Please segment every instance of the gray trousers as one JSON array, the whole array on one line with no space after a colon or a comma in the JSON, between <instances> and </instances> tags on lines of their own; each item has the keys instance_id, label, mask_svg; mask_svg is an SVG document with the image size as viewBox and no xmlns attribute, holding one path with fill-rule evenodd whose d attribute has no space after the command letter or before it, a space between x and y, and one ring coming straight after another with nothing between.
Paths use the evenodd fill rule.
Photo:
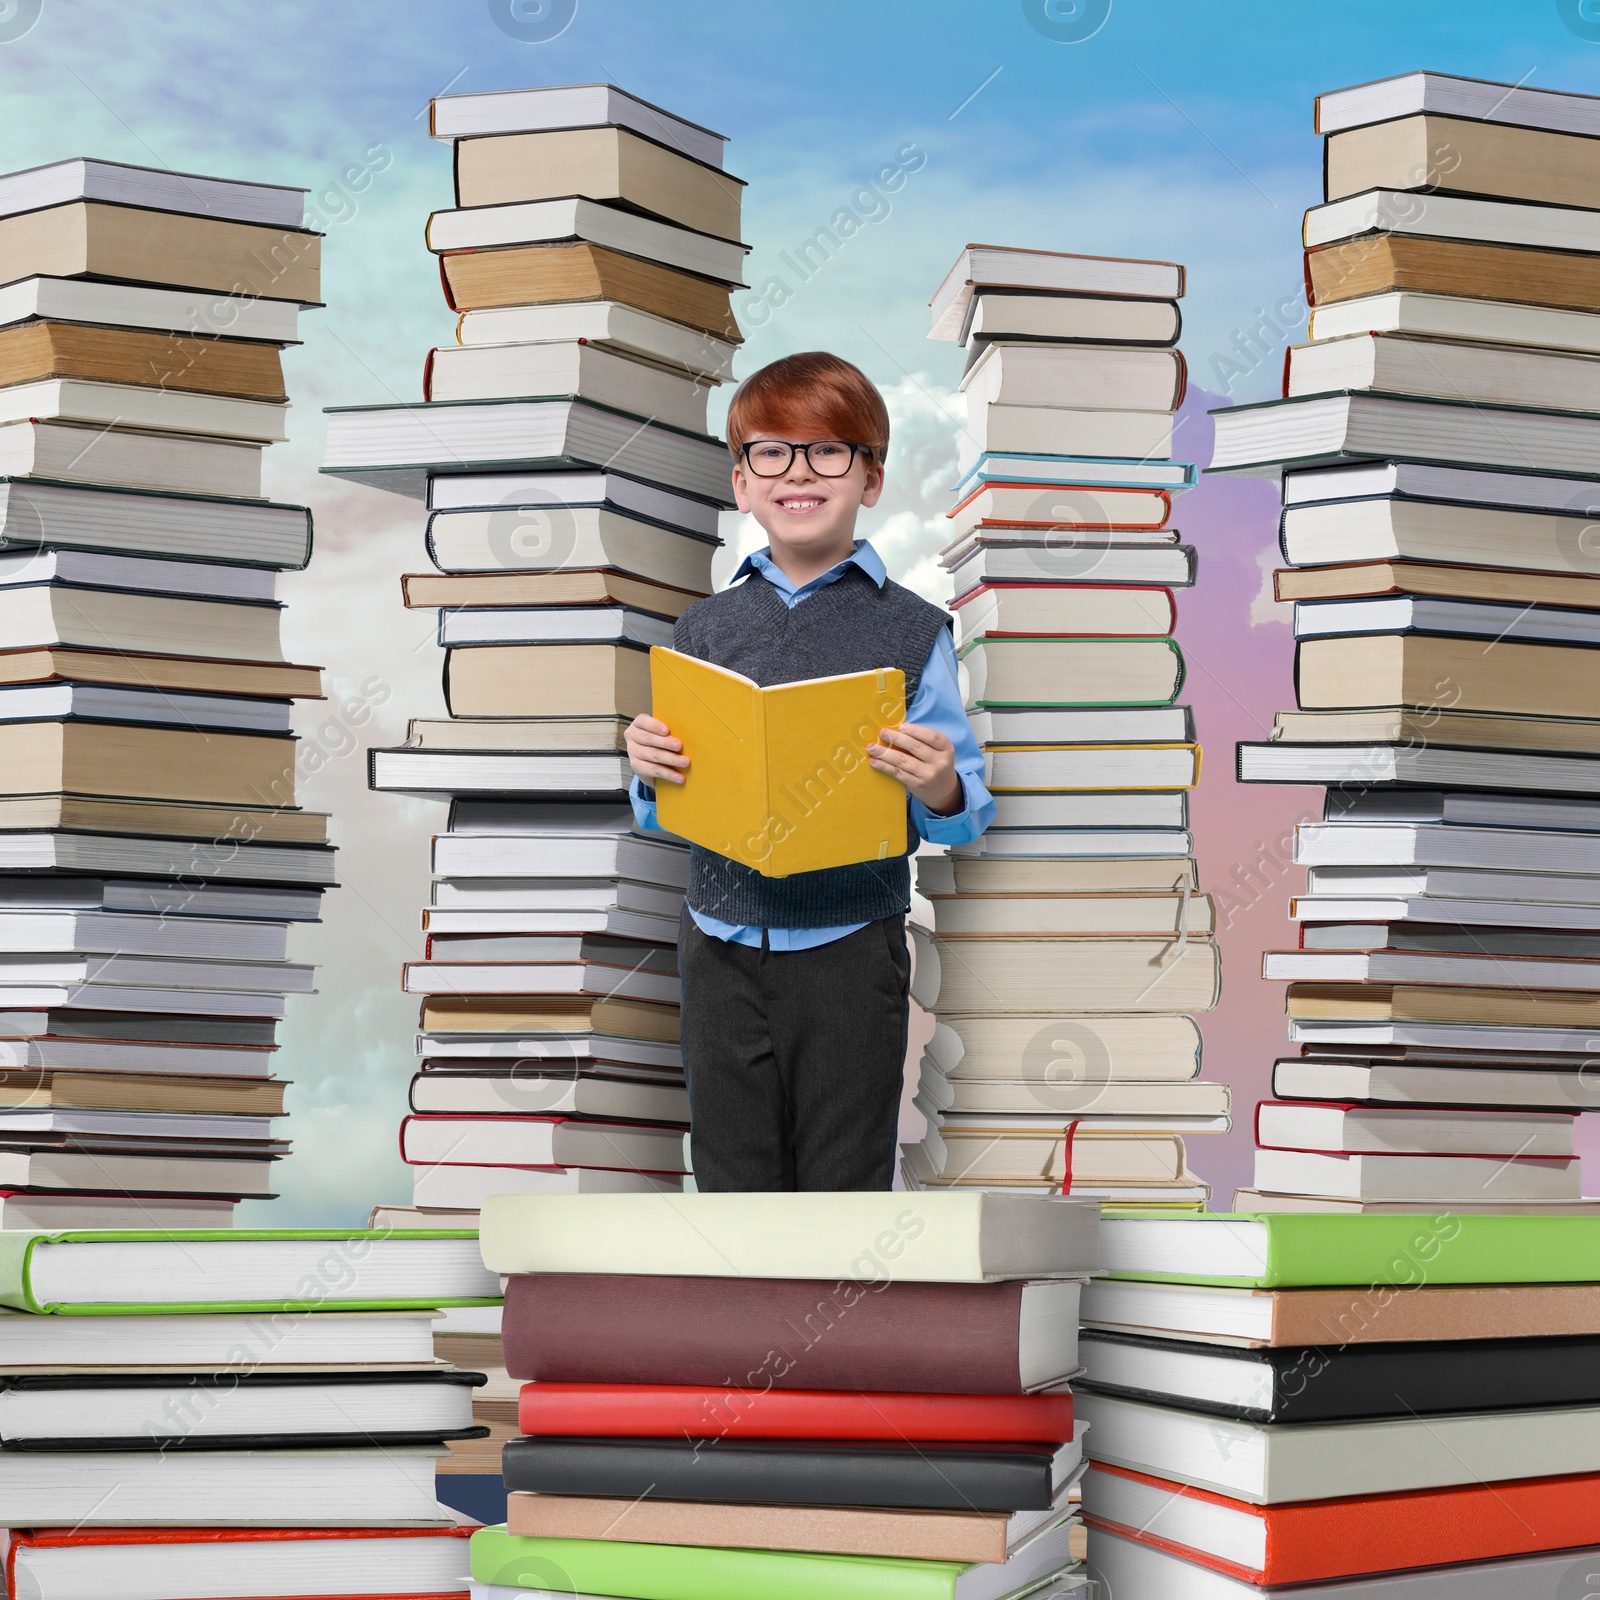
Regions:
<instances>
[{"instance_id":1,"label":"gray trousers","mask_svg":"<svg viewBox=\"0 0 1600 1600\"><path fill-rule=\"evenodd\" d=\"M691 1150L696 1186L702 1191L884 1191L892 1188L908 1016L909 959L902 915L871 923L851 935L808 950L778 953L713 938L700 930L685 909L681 922L679 960L682 983L682 1046L691 1105Z\"/></svg>"}]
</instances>

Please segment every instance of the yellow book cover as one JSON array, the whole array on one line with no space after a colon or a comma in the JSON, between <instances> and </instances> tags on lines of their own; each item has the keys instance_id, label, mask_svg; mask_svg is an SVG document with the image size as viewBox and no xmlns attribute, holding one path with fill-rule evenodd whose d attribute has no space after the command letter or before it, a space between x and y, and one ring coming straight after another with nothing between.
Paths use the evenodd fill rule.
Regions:
<instances>
[{"instance_id":1,"label":"yellow book cover","mask_svg":"<svg viewBox=\"0 0 1600 1600\"><path fill-rule=\"evenodd\" d=\"M900 782L870 767L865 748L905 718L904 673L894 668L762 687L741 675L658 645L650 651L653 714L680 740L691 763L683 784L656 785L657 816L662 827L768 876L778 877L901 855L908 845L906 790Z\"/></svg>"}]
</instances>

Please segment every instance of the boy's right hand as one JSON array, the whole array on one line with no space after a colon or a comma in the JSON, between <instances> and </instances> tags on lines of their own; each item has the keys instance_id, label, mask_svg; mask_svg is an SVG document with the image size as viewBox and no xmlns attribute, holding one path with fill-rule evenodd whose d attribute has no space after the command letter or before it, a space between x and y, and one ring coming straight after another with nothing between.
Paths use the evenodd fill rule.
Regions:
<instances>
[{"instance_id":1,"label":"boy's right hand","mask_svg":"<svg viewBox=\"0 0 1600 1600\"><path fill-rule=\"evenodd\" d=\"M684 782L683 770L690 766L689 758L682 754L682 742L673 736L665 723L647 714L640 714L630 723L625 735L628 754L633 773L645 782L651 784L664 780L680 784Z\"/></svg>"}]
</instances>

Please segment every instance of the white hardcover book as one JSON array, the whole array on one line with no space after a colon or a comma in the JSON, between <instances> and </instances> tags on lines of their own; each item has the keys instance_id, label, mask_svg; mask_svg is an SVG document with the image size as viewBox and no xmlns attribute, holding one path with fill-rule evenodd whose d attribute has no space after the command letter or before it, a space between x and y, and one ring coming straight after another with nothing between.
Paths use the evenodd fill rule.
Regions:
<instances>
[{"instance_id":1,"label":"white hardcover book","mask_svg":"<svg viewBox=\"0 0 1600 1600\"><path fill-rule=\"evenodd\" d=\"M1309 208L1304 217L1303 242L1308 250L1371 234L1416 236L1590 254L1600 250L1600 216L1591 210L1549 205L1534 205L1433 193L1421 205L1413 192L1377 189Z\"/></svg>"},{"instance_id":2,"label":"white hardcover book","mask_svg":"<svg viewBox=\"0 0 1600 1600\"><path fill-rule=\"evenodd\" d=\"M655 362L708 382L721 383L733 379L732 361L739 347L735 343L614 301L594 301L475 309L462 313L457 322L457 341L464 346L510 343L553 343L578 340Z\"/></svg>"},{"instance_id":3,"label":"white hardcover book","mask_svg":"<svg viewBox=\"0 0 1600 1600\"><path fill-rule=\"evenodd\" d=\"M211 291L35 276L0 287L0 328L38 319L115 326L288 344L296 343L299 302L221 294Z\"/></svg>"},{"instance_id":4,"label":"white hardcover book","mask_svg":"<svg viewBox=\"0 0 1600 1600\"><path fill-rule=\"evenodd\" d=\"M1581 135L1600 135L1600 101L1594 96L1433 72L1415 71L1321 94L1316 99L1316 132L1324 135L1413 115L1427 114Z\"/></svg>"},{"instance_id":5,"label":"white hardcover book","mask_svg":"<svg viewBox=\"0 0 1600 1600\"><path fill-rule=\"evenodd\" d=\"M1390 332L1600 354L1600 314L1407 291L1358 297L1311 309L1308 336L1313 341L1369 332Z\"/></svg>"},{"instance_id":6,"label":"white hardcover book","mask_svg":"<svg viewBox=\"0 0 1600 1600\"><path fill-rule=\"evenodd\" d=\"M688 376L605 349L570 341L563 344L447 346L429 352L423 389L428 400L438 403L508 399L554 395L579 395L592 402L629 411L676 428L705 433L709 388Z\"/></svg>"},{"instance_id":7,"label":"white hardcover book","mask_svg":"<svg viewBox=\"0 0 1600 1600\"><path fill-rule=\"evenodd\" d=\"M435 253L581 240L724 283L733 288L744 288L741 273L748 246L579 197L438 210L429 217L425 232L428 248Z\"/></svg>"},{"instance_id":8,"label":"white hardcover book","mask_svg":"<svg viewBox=\"0 0 1600 1600\"><path fill-rule=\"evenodd\" d=\"M445 143L465 138L610 125L626 128L704 164L720 168L726 138L611 85L602 83L531 88L437 96L430 102L430 134Z\"/></svg>"},{"instance_id":9,"label":"white hardcover book","mask_svg":"<svg viewBox=\"0 0 1600 1600\"><path fill-rule=\"evenodd\" d=\"M1600 1407L1535 1408L1343 1423L1257 1424L1105 1395L1079 1394L1076 1405L1088 1426L1093 1458L1258 1504L1276 1504L1600 1470Z\"/></svg>"},{"instance_id":10,"label":"white hardcover book","mask_svg":"<svg viewBox=\"0 0 1600 1600\"><path fill-rule=\"evenodd\" d=\"M1357 1199L1402 1200L1447 1209L1453 1200L1568 1200L1581 1196L1581 1166L1577 1160L1436 1155L1342 1154L1256 1149L1253 1181L1259 1190Z\"/></svg>"},{"instance_id":11,"label":"white hardcover book","mask_svg":"<svg viewBox=\"0 0 1600 1600\"><path fill-rule=\"evenodd\" d=\"M83 201L99 202L292 229L303 227L306 189L197 175L88 158L73 158L0 176L0 217Z\"/></svg>"},{"instance_id":12,"label":"white hardcover book","mask_svg":"<svg viewBox=\"0 0 1600 1600\"><path fill-rule=\"evenodd\" d=\"M102 428L139 428L262 444L285 441L287 403L251 400L150 386L52 378L0 387L0 425L45 420L88 424Z\"/></svg>"}]
</instances>

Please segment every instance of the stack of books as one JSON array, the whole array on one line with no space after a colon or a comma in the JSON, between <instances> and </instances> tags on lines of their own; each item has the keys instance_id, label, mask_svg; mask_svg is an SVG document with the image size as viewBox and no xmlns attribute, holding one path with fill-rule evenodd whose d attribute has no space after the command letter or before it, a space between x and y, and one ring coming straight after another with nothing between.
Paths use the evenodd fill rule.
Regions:
<instances>
[{"instance_id":1,"label":"stack of books","mask_svg":"<svg viewBox=\"0 0 1600 1600\"><path fill-rule=\"evenodd\" d=\"M935 908L932 936L915 926L915 998L938 1015L916 1097L929 1131L903 1154L906 1186L1057 1190L1119 1204L1202 1207L1210 1191L1189 1168L1183 1134L1228 1129L1228 1087L1199 1081L1201 1035L1189 1012L1215 1005L1221 979L1212 900L1199 891L1186 805L1201 764L1189 708L1173 704L1184 683L1174 589L1194 582L1195 554L1169 525L1173 495L1193 483L1193 467L1168 460L1186 369L1176 346L1184 269L1164 263L969 245L933 297L933 337L959 341L967 352L957 500L942 561L954 579L953 613L970 714L998 814L976 843L918 857L918 887Z\"/></svg>"},{"instance_id":2,"label":"stack of books","mask_svg":"<svg viewBox=\"0 0 1600 1600\"><path fill-rule=\"evenodd\" d=\"M114 1591L132 1596L462 1595L467 1592L465 1530L435 1496L434 1470L452 1441L476 1436L469 1398L483 1376L436 1360L431 1331L440 1307L497 1303L499 1281L483 1267L473 1234L227 1233L136 1231L0 1235L0 1516L6 1593L52 1600Z\"/></svg>"},{"instance_id":3,"label":"stack of books","mask_svg":"<svg viewBox=\"0 0 1600 1600\"><path fill-rule=\"evenodd\" d=\"M370 752L373 788L450 798L449 828L432 842L433 900L423 913L424 959L406 966L404 986L422 999L420 1057L401 1145L415 1172L410 1225L470 1224L488 1194L680 1190L689 1113L678 1045L676 938L689 857L683 840L633 832L624 728L650 705L649 648L670 642L675 618L710 588L720 508L731 505L728 449L706 433L708 394L728 377L739 336L730 308L746 247L738 241L742 183L722 170L722 137L605 85L440 97L432 105L432 133L454 147L457 208L434 213L427 232L457 324L457 343L428 354L421 404L337 409L329 417L325 470L426 501L426 550L437 571L403 578L407 606L437 610L448 718L413 720L405 747Z\"/></svg>"},{"instance_id":4,"label":"stack of books","mask_svg":"<svg viewBox=\"0 0 1600 1600\"><path fill-rule=\"evenodd\" d=\"M1328 198L1305 217L1312 342L1289 351L1283 400L1218 413L1214 469L1282 478L1282 601L1295 609L1297 711L1279 713L1271 742L1239 746L1240 780L1328 785L1324 820L1299 827L1295 858L1310 868L1297 949L1265 956L1266 976L1287 981L1291 1034L1303 1055L1277 1064L1273 1100L1259 1108L1254 1207L1572 1206L1582 1193L1573 1124L1600 1096L1587 1072L1600 1000L1600 560L1592 519L1600 482L1600 98L1417 73L1320 97Z\"/></svg>"},{"instance_id":5,"label":"stack of books","mask_svg":"<svg viewBox=\"0 0 1600 1600\"><path fill-rule=\"evenodd\" d=\"M1171 1219L1107 1219L1101 1248L1109 1274L1084 1290L1080 1398L1092 1461L1082 1487L1090 1572L1114 1600L1261 1600L1270 1595L1372 1600L1498 1600L1511 1595L1563 1600L1592 1592L1600 1565L1600 1219L1568 1216L1219 1216Z\"/></svg>"},{"instance_id":6,"label":"stack of books","mask_svg":"<svg viewBox=\"0 0 1600 1600\"><path fill-rule=\"evenodd\" d=\"M228 1227L238 1200L271 1197L284 1089L269 1064L287 995L311 990L312 969L288 961L290 925L317 919L322 890L334 882L325 818L297 807L293 700L321 695L320 670L284 660L275 573L305 566L312 550L310 512L262 498L264 448L287 437L282 349L296 342L299 310L318 303L320 236L304 227L304 190L78 159L0 176L0 898L0 1228Z\"/></svg>"},{"instance_id":7,"label":"stack of books","mask_svg":"<svg viewBox=\"0 0 1600 1600\"><path fill-rule=\"evenodd\" d=\"M1082 1431L1066 1381L1076 1371L1080 1280L1096 1264L1097 1207L1067 1201L980 1194L851 1194L497 1197L483 1208L484 1263L507 1278L506 1353L520 1390L521 1435L504 1449L507 1523L472 1535L471 1568L480 1600L521 1600L531 1590L669 1600L740 1594L784 1600L992 1600L1025 1594L1046 1600L1084 1597L1077 1515L1066 1499L1082 1468Z\"/></svg>"}]
</instances>

